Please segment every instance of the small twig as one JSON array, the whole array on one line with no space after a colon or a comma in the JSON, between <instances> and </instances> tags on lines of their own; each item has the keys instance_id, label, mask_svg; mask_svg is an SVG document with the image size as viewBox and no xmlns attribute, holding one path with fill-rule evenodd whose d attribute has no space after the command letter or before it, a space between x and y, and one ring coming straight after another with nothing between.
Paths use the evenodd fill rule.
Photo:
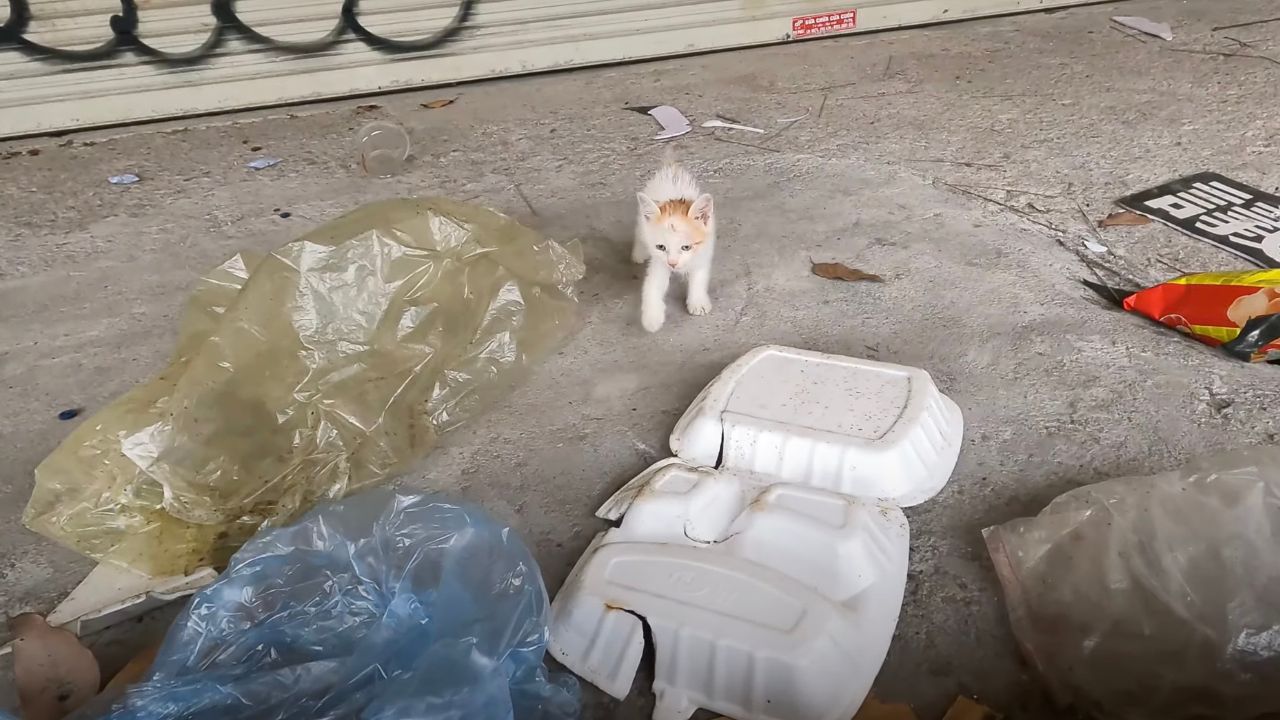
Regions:
<instances>
[{"instance_id":1,"label":"small twig","mask_svg":"<svg viewBox=\"0 0 1280 720\"><path fill-rule=\"evenodd\" d=\"M823 98L821 103L817 114L817 118L821 118L829 97L829 94L824 94Z\"/></svg>"},{"instance_id":2,"label":"small twig","mask_svg":"<svg viewBox=\"0 0 1280 720\"><path fill-rule=\"evenodd\" d=\"M1044 94L1038 93L1018 93L1016 94L1005 94L983 95L974 95L968 96L972 99L999 99L1025 97L1044 97Z\"/></svg>"},{"instance_id":3,"label":"small twig","mask_svg":"<svg viewBox=\"0 0 1280 720\"><path fill-rule=\"evenodd\" d=\"M1008 204L965 189L940 180L935 180L934 182L950 188L962 194L970 196L1004 208L1029 221L1058 233L1065 233L1061 229L1049 223L1040 220L1020 209ZM1064 243L1063 247L1068 247Z\"/></svg>"},{"instance_id":4,"label":"small twig","mask_svg":"<svg viewBox=\"0 0 1280 720\"><path fill-rule=\"evenodd\" d=\"M747 124L742 121L722 114L717 113L713 116L725 122L741 125Z\"/></svg>"},{"instance_id":5,"label":"small twig","mask_svg":"<svg viewBox=\"0 0 1280 720\"><path fill-rule=\"evenodd\" d=\"M1076 199L1075 204L1085 224L1096 238L1100 244L1105 245L1106 243L1099 230L1084 209L1080 201Z\"/></svg>"},{"instance_id":6,"label":"small twig","mask_svg":"<svg viewBox=\"0 0 1280 720\"><path fill-rule=\"evenodd\" d=\"M1112 28L1112 29L1132 39L1137 40L1145 45L1147 42L1146 38L1140 34L1128 30L1122 27L1113 24L1108 26Z\"/></svg>"},{"instance_id":7,"label":"small twig","mask_svg":"<svg viewBox=\"0 0 1280 720\"><path fill-rule=\"evenodd\" d=\"M712 139L718 141L757 149L776 153L781 152L779 149L733 140L716 135L712 135Z\"/></svg>"},{"instance_id":8,"label":"small twig","mask_svg":"<svg viewBox=\"0 0 1280 720\"><path fill-rule=\"evenodd\" d=\"M998 164L962 161L952 161L937 159L906 159L902 162L915 163L942 164L963 166L972 168L975 167L1000 168L1005 166Z\"/></svg>"},{"instance_id":9,"label":"small twig","mask_svg":"<svg viewBox=\"0 0 1280 720\"><path fill-rule=\"evenodd\" d=\"M1266 19L1246 22L1229 25L1214 27L1210 30L1214 32L1225 30L1234 29L1253 26L1272 23L1276 22L1280 22L1280 17L1275 17Z\"/></svg>"},{"instance_id":10,"label":"small twig","mask_svg":"<svg viewBox=\"0 0 1280 720\"><path fill-rule=\"evenodd\" d=\"M858 84L858 80L850 82L796 90L777 93L785 95L800 94L811 92L824 92L840 88L852 86Z\"/></svg>"},{"instance_id":11,"label":"small twig","mask_svg":"<svg viewBox=\"0 0 1280 720\"><path fill-rule=\"evenodd\" d=\"M760 142L764 143L770 143L778 137L784 132L803 120L803 117L789 122L769 135Z\"/></svg>"},{"instance_id":12,"label":"small twig","mask_svg":"<svg viewBox=\"0 0 1280 720\"><path fill-rule=\"evenodd\" d=\"M882 74L882 80L887 78L893 62L894 57L891 53Z\"/></svg>"},{"instance_id":13,"label":"small twig","mask_svg":"<svg viewBox=\"0 0 1280 720\"><path fill-rule=\"evenodd\" d=\"M531 214L536 217L540 216L525 194L518 183L513 183L512 187L527 207Z\"/></svg>"},{"instance_id":14,"label":"small twig","mask_svg":"<svg viewBox=\"0 0 1280 720\"><path fill-rule=\"evenodd\" d=\"M1014 188L1007 188L998 186L967 184L957 184L958 187L962 187L974 189L990 189L1003 191L1009 193L1016 193L1029 195L1046 198L1058 199L1062 198L1060 194L1050 194Z\"/></svg>"},{"instance_id":15,"label":"small twig","mask_svg":"<svg viewBox=\"0 0 1280 720\"><path fill-rule=\"evenodd\" d=\"M1280 60L1269 56L1252 53L1230 52L1201 50L1182 48L1169 48L1168 52L1175 52L1208 56L1212 56L1228 58L1249 58L1265 60L1273 64L1280 65Z\"/></svg>"},{"instance_id":16,"label":"small twig","mask_svg":"<svg viewBox=\"0 0 1280 720\"><path fill-rule=\"evenodd\" d=\"M1237 43L1240 47L1246 47L1252 49L1256 49L1251 42L1241 40L1237 38L1229 36L1222 36L1227 40Z\"/></svg>"},{"instance_id":17,"label":"small twig","mask_svg":"<svg viewBox=\"0 0 1280 720\"><path fill-rule=\"evenodd\" d=\"M847 100L870 99L918 94L923 91L917 90L913 91L909 91L890 93L881 93L865 95L838 97L834 99L838 100Z\"/></svg>"}]
</instances>

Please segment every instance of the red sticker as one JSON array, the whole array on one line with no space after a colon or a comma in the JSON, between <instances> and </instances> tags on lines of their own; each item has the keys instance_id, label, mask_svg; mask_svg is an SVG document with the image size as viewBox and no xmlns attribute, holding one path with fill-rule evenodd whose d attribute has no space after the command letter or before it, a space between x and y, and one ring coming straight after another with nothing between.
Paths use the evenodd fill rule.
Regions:
<instances>
[{"instance_id":1,"label":"red sticker","mask_svg":"<svg viewBox=\"0 0 1280 720\"><path fill-rule=\"evenodd\" d=\"M847 10L792 18L792 38L796 39L849 31L857 28L857 9Z\"/></svg>"}]
</instances>

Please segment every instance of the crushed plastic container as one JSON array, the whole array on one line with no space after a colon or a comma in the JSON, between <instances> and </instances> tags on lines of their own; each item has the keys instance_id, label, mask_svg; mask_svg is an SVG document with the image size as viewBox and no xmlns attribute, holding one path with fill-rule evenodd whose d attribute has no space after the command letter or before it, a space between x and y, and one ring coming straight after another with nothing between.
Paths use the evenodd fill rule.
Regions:
<instances>
[{"instance_id":1,"label":"crushed plastic container","mask_svg":"<svg viewBox=\"0 0 1280 720\"><path fill-rule=\"evenodd\" d=\"M649 627L655 650L655 720L685 720L700 706L740 720L848 720L865 698L889 648L903 598L908 561L909 529L900 507L926 501L945 485L958 457L963 427L960 411L923 370L768 345L754 350L729 366L705 388L677 424L670 443L677 456L653 465L610 498L597 514L622 524L596 537L553 602L550 649L554 658L619 700L628 694L644 648L644 625Z\"/></svg>"}]
</instances>

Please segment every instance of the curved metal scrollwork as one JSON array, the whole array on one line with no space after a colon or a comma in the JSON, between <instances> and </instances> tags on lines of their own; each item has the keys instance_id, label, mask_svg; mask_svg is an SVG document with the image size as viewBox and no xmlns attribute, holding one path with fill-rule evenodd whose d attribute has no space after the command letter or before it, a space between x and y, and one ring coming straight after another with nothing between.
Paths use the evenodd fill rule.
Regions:
<instances>
[{"instance_id":1,"label":"curved metal scrollwork","mask_svg":"<svg viewBox=\"0 0 1280 720\"><path fill-rule=\"evenodd\" d=\"M27 0L8 0L9 18L0 28L0 48L13 47L30 56L48 60L79 62L108 60L131 52L151 60L169 64L189 64L203 62L230 35L238 35L248 41L290 54L308 54L328 50L349 33L374 49L397 53L418 52L434 49L451 39L466 22L473 8L474 0L458 0L454 16L444 27L422 38L407 40L384 37L368 29L359 19L358 0L344 0L337 24L329 33L317 40L299 43L283 42L263 34L244 21L236 12L236 0L210 0L210 11L216 21L208 37L201 45L191 50L176 52L163 51L150 45L138 34L139 11L135 0L120 0L121 10L110 17L108 23L112 36L97 47L85 49L64 49L40 44L25 37L33 17Z\"/></svg>"}]
</instances>

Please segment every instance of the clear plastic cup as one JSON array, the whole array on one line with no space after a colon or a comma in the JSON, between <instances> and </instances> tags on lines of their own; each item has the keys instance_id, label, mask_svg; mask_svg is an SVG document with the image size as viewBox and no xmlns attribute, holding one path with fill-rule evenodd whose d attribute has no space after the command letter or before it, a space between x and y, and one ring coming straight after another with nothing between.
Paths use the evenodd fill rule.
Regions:
<instances>
[{"instance_id":1,"label":"clear plastic cup","mask_svg":"<svg viewBox=\"0 0 1280 720\"><path fill-rule=\"evenodd\" d=\"M410 140L406 131L400 126L388 121L374 121L365 125L357 132L356 143L359 154L360 166L367 176L384 178L395 175L403 170L410 151Z\"/></svg>"}]
</instances>

